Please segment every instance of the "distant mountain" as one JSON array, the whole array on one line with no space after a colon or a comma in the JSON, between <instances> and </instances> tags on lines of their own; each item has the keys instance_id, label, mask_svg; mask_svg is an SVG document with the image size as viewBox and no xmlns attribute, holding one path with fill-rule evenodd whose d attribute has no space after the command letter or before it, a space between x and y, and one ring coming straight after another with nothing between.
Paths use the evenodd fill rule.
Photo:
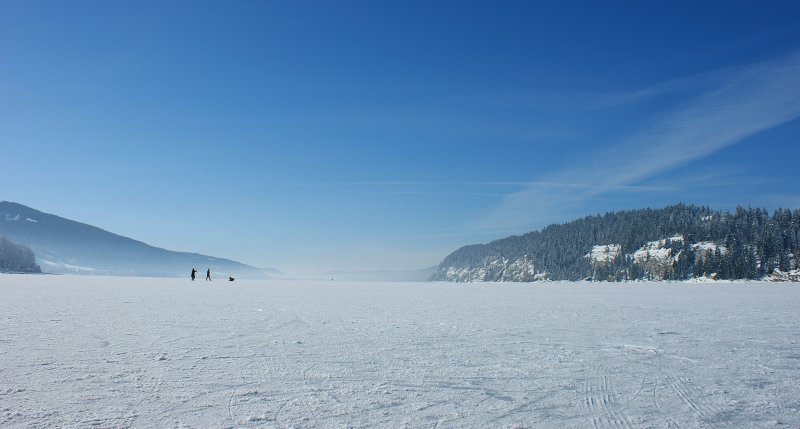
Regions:
<instances>
[{"instance_id":1,"label":"distant mountain","mask_svg":"<svg viewBox=\"0 0 800 429\"><path fill-rule=\"evenodd\" d=\"M278 273L275 269L260 269L231 260L194 253L176 252L159 248L85 224L42 212L20 204L3 201L0 205L0 235L31 248L43 272L107 275L188 277L193 266L204 273L207 268L211 268L212 276L263 277Z\"/></svg>"},{"instance_id":2,"label":"distant mountain","mask_svg":"<svg viewBox=\"0 0 800 429\"><path fill-rule=\"evenodd\" d=\"M437 266L427 268L414 270L394 271L387 270L379 271L357 271L351 272L343 271L328 272L324 275L334 280L351 281L370 281L393 282L419 282L429 280L433 274L437 271Z\"/></svg>"},{"instance_id":3,"label":"distant mountain","mask_svg":"<svg viewBox=\"0 0 800 429\"><path fill-rule=\"evenodd\" d=\"M560 225L551 225L540 230L483 244L465 246L448 255L431 279L451 281L509 281L576 280L612 281L635 280L688 280L756 279L800 281L800 210L777 209L771 216L766 210L740 207L733 213L689 205L680 204L660 209L647 209L617 212L587 217Z\"/></svg>"}]
</instances>

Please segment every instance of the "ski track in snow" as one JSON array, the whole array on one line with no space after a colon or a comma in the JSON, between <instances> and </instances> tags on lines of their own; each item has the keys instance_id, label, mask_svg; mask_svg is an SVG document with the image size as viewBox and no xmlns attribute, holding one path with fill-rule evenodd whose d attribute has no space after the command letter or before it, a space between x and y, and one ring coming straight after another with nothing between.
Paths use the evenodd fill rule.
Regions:
<instances>
[{"instance_id":1,"label":"ski track in snow","mask_svg":"<svg viewBox=\"0 0 800 429\"><path fill-rule=\"evenodd\" d=\"M687 428L800 427L800 284L591 284L587 283L483 284L266 281L203 282L174 279L0 275L0 428L73 427L134 427L303 428L322 427L451 428L455 427L572 428Z\"/></svg>"}]
</instances>

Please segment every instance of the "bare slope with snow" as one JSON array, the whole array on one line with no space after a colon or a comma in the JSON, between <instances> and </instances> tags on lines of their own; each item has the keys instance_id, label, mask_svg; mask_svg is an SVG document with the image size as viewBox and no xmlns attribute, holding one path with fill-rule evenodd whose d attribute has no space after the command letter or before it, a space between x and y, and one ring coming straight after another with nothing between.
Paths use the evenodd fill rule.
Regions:
<instances>
[{"instance_id":1,"label":"bare slope with snow","mask_svg":"<svg viewBox=\"0 0 800 429\"><path fill-rule=\"evenodd\" d=\"M503 284L292 282L207 282L175 279L0 275L0 426L5 428L40 427L533 427L613 428L666 427L800 427L800 287L796 284Z\"/></svg>"}]
</instances>

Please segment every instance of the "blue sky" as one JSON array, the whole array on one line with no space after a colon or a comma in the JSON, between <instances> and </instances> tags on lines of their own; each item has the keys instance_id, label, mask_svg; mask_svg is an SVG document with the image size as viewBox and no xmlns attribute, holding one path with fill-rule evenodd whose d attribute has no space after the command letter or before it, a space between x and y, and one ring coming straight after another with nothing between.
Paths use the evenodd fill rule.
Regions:
<instances>
[{"instance_id":1,"label":"blue sky","mask_svg":"<svg viewBox=\"0 0 800 429\"><path fill-rule=\"evenodd\" d=\"M0 197L170 249L205 253L302 275L334 270L411 269L434 265L457 247L521 233L595 213L685 202L725 209L744 206L800 208L800 118L800 2L464 2L275 2L57 2L3 1L0 8Z\"/></svg>"}]
</instances>

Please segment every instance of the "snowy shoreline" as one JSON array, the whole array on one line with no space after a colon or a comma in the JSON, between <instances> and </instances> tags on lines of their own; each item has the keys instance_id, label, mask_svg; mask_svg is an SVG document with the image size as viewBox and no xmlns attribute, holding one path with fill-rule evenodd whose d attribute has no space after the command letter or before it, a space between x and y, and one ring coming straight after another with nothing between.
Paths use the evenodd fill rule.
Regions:
<instances>
[{"instance_id":1,"label":"snowy shoreline","mask_svg":"<svg viewBox=\"0 0 800 429\"><path fill-rule=\"evenodd\" d=\"M724 282L704 283L659 282L649 283L395 283L304 281L191 281L187 279L63 276L0 275L0 426L5 427L487 427L796 427L800 425L800 293L797 283Z\"/></svg>"}]
</instances>

